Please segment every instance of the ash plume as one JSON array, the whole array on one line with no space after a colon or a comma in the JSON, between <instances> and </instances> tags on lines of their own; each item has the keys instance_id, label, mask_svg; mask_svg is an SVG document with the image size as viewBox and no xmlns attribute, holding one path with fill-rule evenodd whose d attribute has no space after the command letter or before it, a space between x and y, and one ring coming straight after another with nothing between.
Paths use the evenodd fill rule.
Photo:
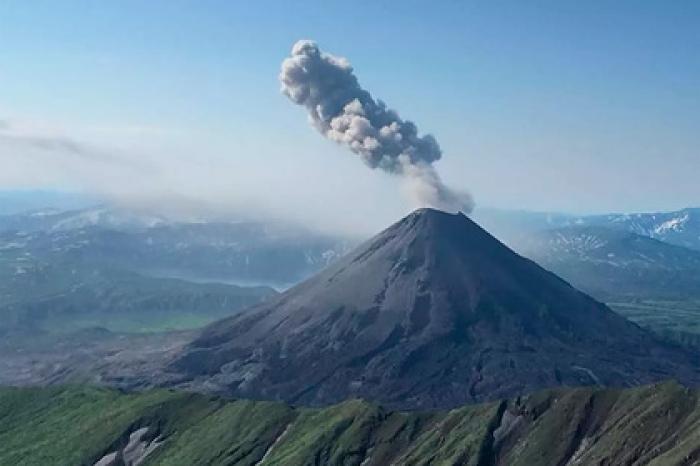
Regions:
<instances>
[{"instance_id":1,"label":"ash plume","mask_svg":"<svg viewBox=\"0 0 700 466\"><path fill-rule=\"evenodd\" d=\"M419 135L417 126L411 121L401 119L396 111L387 108L386 104L361 87L350 63L344 58L321 52L315 42L301 39L293 46L291 56L283 61L279 78L282 85L282 92L296 104L304 106L314 127L326 137L348 147L351 151L359 155L368 166L402 176L409 195L417 206L433 207L441 210L471 212L474 202L468 194L455 192L444 185L432 164L441 158L441 150L433 135Z\"/></svg>"}]
</instances>

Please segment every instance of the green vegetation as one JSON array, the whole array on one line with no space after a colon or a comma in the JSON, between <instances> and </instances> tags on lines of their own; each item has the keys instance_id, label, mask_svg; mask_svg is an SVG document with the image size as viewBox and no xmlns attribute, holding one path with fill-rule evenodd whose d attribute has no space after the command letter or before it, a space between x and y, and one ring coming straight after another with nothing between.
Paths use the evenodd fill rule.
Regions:
<instances>
[{"instance_id":1,"label":"green vegetation","mask_svg":"<svg viewBox=\"0 0 700 466\"><path fill-rule=\"evenodd\" d=\"M144 459L143 465L237 465L256 466L335 465L351 466L408 465L587 465L610 464L691 465L700 459L700 405L698 393L670 382L658 385L625 390L584 388L549 390L508 402L468 406L453 411L425 413L393 412L356 399L323 409L292 408L280 403L257 401L228 401L209 396L162 390L125 394L109 389L77 387L13 388L0 389L0 465L91 465L108 455Z\"/></svg>"},{"instance_id":2,"label":"green vegetation","mask_svg":"<svg viewBox=\"0 0 700 466\"><path fill-rule=\"evenodd\" d=\"M643 327L647 328L664 337L685 345L700 347L700 300L690 299L684 301L654 300L640 300L632 300L607 303L612 309Z\"/></svg>"},{"instance_id":3,"label":"green vegetation","mask_svg":"<svg viewBox=\"0 0 700 466\"><path fill-rule=\"evenodd\" d=\"M244 287L214 283L196 283L175 279L151 277L128 271L86 266L78 262L55 263L25 256L11 249L0 251L0 314L3 318L0 324L0 333L20 330L52 334L64 334L83 329L100 327L114 332L131 333L157 332L197 328L226 317L275 293L273 289L266 287Z\"/></svg>"}]
</instances>

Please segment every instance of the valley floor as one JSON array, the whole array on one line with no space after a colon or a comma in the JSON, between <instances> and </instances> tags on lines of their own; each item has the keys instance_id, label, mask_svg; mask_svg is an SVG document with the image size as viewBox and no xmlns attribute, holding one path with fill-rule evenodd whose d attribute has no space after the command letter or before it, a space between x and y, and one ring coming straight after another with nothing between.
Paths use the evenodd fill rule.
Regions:
<instances>
[{"instance_id":1,"label":"valley floor","mask_svg":"<svg viewBox=\"0 0 700 466\"><path fill-rule=\"evenodd\" d=\"M611 308L623 316L669 340L693 347L700 347L700 299L689 299L681 301L638 299L636 300L619 300L607 303Z\"/></svg>"},{"instance_id":2,"label":"valley floor","mask_svg":"<svg viewBox=\"0 0 700 466\"><path fill-rule=\"evenodd\" d=\"M671 466L692 465L700 463L700 393L670 382L662 384L623 390L584 388L550 390L508 401L469 406L442 412L394 412L357 399L322 409L293 408L282 403L238 400L234 401L183 392L155 390L129 394L109 389L79 387L0 388L0 465L88 465L111 466L126 464L159 465L242 465L251 466L340 465L347 466L396 465L642 465Z\"/></svg>"}]
</instances>

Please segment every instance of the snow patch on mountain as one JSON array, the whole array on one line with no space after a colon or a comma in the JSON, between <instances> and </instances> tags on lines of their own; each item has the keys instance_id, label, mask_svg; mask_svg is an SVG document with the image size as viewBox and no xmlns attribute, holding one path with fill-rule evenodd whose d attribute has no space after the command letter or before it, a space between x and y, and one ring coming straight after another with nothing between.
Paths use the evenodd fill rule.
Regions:
<instances>
[{"instance_id":1,"label":"snow patch on mountain","mask_svg":"<svg viewBox=\"0 0 700 466\"><path fill-rule=\"evenodd\" d=\"M682 231L685 225L691 217L686 212L683 216L670 219L660 224L654 228L654 233L658 235L664 234L670 231Z\"/></svg>"},{"instance_id":2,"label":"snow patch on mountain","mask_svg":"<svg viewBox=\"0 0 700 466\"><path fill-rule=\"evenodd\" d=\"M50 228L54 231L71 230L94 226L114 228L151 228L168 223L165 218L158 216L128 212L107 208L98 207L79 211L72 215L58 221Z\"/></svg>"}]
</instances>

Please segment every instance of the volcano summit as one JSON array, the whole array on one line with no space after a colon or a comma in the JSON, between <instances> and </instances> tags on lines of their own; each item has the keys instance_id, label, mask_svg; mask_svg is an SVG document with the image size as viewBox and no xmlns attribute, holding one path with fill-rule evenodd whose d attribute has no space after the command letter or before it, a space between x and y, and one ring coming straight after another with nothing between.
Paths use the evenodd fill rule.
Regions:
<instances>
[{"instance_id":1,"label":"volcano summit","mask_svg":"<svg viewBox=\"0 0 700 466\"><path fill-rule=\"evenodd\" d=\"M212 324L176 358L169 368L182 376L189 388L211 390L241 397L284 400L294 403L316 405L334 403L350 397L360 397L401 408L444 408L470 402L506 397L556 385L634 385L671 378L694 384L700 380L697 357L663 342L533 262L517 255L465 216L424 208L407 216L319 274L284 293L237 316Z\"/></svg>"}]
</instances>

